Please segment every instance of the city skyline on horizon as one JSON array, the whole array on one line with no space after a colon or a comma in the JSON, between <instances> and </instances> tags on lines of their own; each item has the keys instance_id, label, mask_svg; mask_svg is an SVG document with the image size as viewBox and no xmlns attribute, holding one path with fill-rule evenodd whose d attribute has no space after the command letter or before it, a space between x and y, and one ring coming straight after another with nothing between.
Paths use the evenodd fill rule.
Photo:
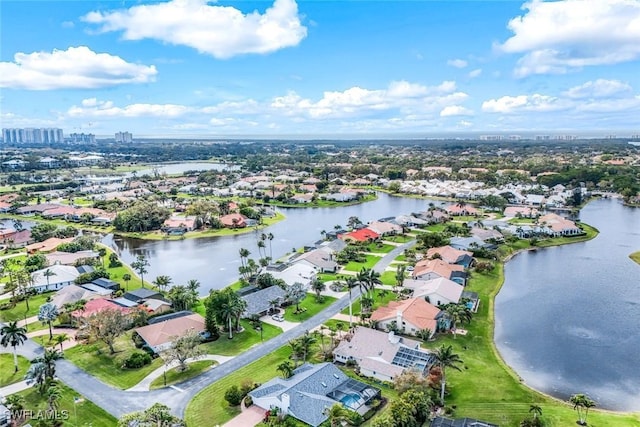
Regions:
<instances>
[{"instance_id":1,"label":"city skyline on horizon","mask_svg":"<svg viewBox=\"0 0 640 427\"><path fill-rule=\"evenodd\" d=\"M126 129L140 138L207 138L321 139L398 138L408 134L423 139L460 135L575 135L579 137L631 136L640 134L640 75L637 71L640 54L640 27L632 25L640 19L640 0L612 0L584 7L586 0L511 2L325 2L282 0L243 2L192 0L100 2L99 1L1 2L0 117L1 128L63 128L66 133L91 133L101 138ZM30 26L20 25L28 15Z\"/></svg>"}]
</instances>

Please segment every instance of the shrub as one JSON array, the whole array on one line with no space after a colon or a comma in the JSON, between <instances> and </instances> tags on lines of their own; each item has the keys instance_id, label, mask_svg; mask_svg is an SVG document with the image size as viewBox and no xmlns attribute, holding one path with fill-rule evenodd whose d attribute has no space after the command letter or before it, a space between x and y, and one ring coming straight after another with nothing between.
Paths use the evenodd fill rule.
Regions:
<instances>
[{"instance_id":1,"label":"shrub","mask_svg":"<svg viewBox=\"0 0 640 427\"><path fill-rule=\"evenodd\" d=\"M152 358L148 353L138 352L133 352L124 362L124 367L130 369L137 369L142 367L152 362Z\"/></svg>"},{"instance_id":2,"label":"shrub","mask_svg":"<svg viewBox=\"0 0 640 427\"><path fill-rule=\"evenodd\" d=\"M232 406L238 406L241 402L244 397L242 391L238 386L234 385L226 389L224 397L227 402Z\"/></svg>"}]
</instances>

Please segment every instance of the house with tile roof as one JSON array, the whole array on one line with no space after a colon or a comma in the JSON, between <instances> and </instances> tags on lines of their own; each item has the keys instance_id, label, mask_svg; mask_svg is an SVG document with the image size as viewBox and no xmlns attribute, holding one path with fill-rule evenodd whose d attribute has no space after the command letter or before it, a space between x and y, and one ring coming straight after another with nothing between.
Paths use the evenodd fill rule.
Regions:
<instances>
[{"instance_id":1,"label":"house with tile roof","mask_svg":"<svg viewBox=\"0 0 640 427\"><path fill-rule=\"evenodd\" d=\"M361 375L385 381L391 381L406 370L414 370L424 375L434 363L434 356L428 351L420 348L420 342L396 335L393 331L389 333L359 326L349 338L342 340L333 352L335 362L346 363L350 361L357 363Z\"/></svg>"},{"instance_id":2,"label":"house with tile roof","mask_svg":"<svg viewBox=\"0 0 640 427\"><path fill-rule=\"evenodd\" d=\"M439 309L430 303L426 302L424 298L412 298L400 301L390 301L386 306L382 306L375 310L371 315L371 320L378 323L376 328L389 331L396 330L403 334L412 335L416 335L419 331L427 329L431 331L431 338L438 328L439 320L444 317L444 313Z\"/></svg>"},{"instance_id":3,"label":"house with tile roof","mask_svg":"<svg viewBox=\"0 0 640 427\"><path fill-rule=\"evenodd\" d=\"M304 253L291 260L292 262L306 264L314 268L319 272L324 273L326 272L331 273L335 273L338 269L338 263L334 259L333 254L327 252L321 249L316 249Z\"/></svg>"},{"instance_id":4,"label":"house with tile roof","mask_svg":"<svg viewBox=\"0 0 640 427\"><path fill-rule=\"evenodd\" d=\"M402 286L407 289L411 289L413 292L412 296L415 298L425 298L427 301L436 306L445 305L451 303L458 303L464 290L463 286L446 278L441 277L429 280L419 280L405 279Z\"/></svg>"},{"instance_id":5,"label":"house with tile roof","mask_svg":"<svg viewBox=\"0 0 640 427\"><path fill-rule=\"evenodd\" d=\"M539 223L546 233L554 237L563 236L569 236L582 234L583 232L574 222L566 219L554 213L550 213L543 216L539 217Z\"/></svg>"},{"instance_id":6,"label":"house with tile roof","mask_svg":"<svg viewBox=\"0 0 640 427\"><path fill-rule=\"evenodd\" d=\"M440 259L435 259L431 260L427 259L418 262L415 266L411 274L413 279L429 280L441 277L448 279L460 284L464 285L466 278L466 274L463 266L455 264L450 264Z\"/></svg>"},{"instance_id":7,"label":"house with tile roof","mask_svg":"<svg viewBox=\"0 0 640 427\"><path fill-rule=\"evenodd\" d=\"M366 225L368 229L372 230L381 236L394 235L398 234L402 234L403 230L402 226L391 222L373 221Z\"/></svg>"},{"instance_id":8,"label":"house with tile roof","mask_svg":"<svg viewBox=\"0 0 640 427\"><path fill-rule=\"evenodd\" d=\"M276 377L250 392L253 404L265 410L277 408L284 414L291 416L314 427L318 426L328 419L326 410L336 404L341 404L347 409L363 414L369 410L368 403L380 395L380 390L349 377L331 363L309 364L307 363L294 370L292 377L285 379Z\"/></svg>"},{"instance_id":9,"label":"house with tile roof","mask_svg":"<svg viewBox=\"0 0 640 427\"><path fill-rule=\"evenodd\" d=\"M354 231L338 235L338 239L339 238L345 241L358 242L367 242L371 241L376 240L380 238L380 234L370 229L365 227Z\"/></svg>"},{"instance_id":10,"label":"house with tile roof","mask_svg":"<svg viewBox=\"0 0 640 427\"><path fill-rule=\"evenodd\" d=\"M205 321L203 317L196 313L191 314L156 323L141 327L135 329L135 332L144 340L147 345L157 353L165 350L170 347L173 340L177 337L182 336L192 330L202 333L205 333Z\"/></svg>"},{"instance_id":11,"label":"house with tile roof","mask_svg":"<svg viewBox=\"0 0 640 427\"><path fill-rule=\"evenodd\" d=\"M473 254L472 252L456 249L449 245L444 246L431 248L427 249L426 257L430 259L438 258L437 254L441 259L449 264L454 264L461 265L466 268L467 268L472 264L473 260Z\"/></svg>"},{"instance_id":12,"label":"house with tile roof","mask_svg":"<svg viewBox=\"0 0 640 427\"><path fill-rule=\"evenodd\" d=\"M76 310L71 313L71 317L77 319L83 318L86 319L92 315L108 309L112 310L116 310L120 311L125 314L130 312L130 308L124 307L121 306L109 299L103 298L96 299L92 299L85 304L84 308L80 310Z\"/></svg>"}]
</instances>

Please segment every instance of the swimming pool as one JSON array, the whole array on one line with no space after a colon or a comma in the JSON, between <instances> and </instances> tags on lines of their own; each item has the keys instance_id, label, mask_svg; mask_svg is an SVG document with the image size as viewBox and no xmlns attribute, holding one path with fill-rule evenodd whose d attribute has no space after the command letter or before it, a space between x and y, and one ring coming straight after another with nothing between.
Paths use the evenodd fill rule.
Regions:
<instances>
[{"instance_id":1,"label":"swimming pool","mask_svg":"<svg viewBox=\"0 0 640 427\"><path fill-rule=\"evenodd\" d=\"M358 406L358 402L360 399L359 395L355 394L348 394L343 397L340 400L341 403L346 406L353 409L357 409L359 405Z\"/></svg>"}]
</instances>

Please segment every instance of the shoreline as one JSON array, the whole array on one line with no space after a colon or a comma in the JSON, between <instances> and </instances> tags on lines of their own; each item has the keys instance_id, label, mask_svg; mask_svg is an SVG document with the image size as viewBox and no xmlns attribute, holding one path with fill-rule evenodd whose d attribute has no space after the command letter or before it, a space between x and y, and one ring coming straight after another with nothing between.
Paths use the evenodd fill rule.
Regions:
<instances>
[{"instance_id":1,"label":"shoreline","mask_svg":"<svg viewBox=\"0 0 640 427\"><path fill-rule=\"evenodd\" d=\"M517 255L523 253L548 248L593 240L600 233L598 229L586 223L582 223L596 231L595 235L588 239L572 242L560 243L546 246L525 248L519 249L507 255L504 259L499 261L501 270L499 283L494 292L490 294L489 309L489 320L492 325L490 330L492 351L498 362L504 369L515 381L531 391L540 395L557 403L569 406L568 402L550 394L533 387L529 384L518 374L516 370L505 361L497 347L495 340L495 299L502 289L505 282L505 274L504 270L507 263ZM639 415L640 411L621 411L597 407L590 410L593 412L618 415ZM640 257L640 251L634 253Z\"/></svg>"}]
</instances>

